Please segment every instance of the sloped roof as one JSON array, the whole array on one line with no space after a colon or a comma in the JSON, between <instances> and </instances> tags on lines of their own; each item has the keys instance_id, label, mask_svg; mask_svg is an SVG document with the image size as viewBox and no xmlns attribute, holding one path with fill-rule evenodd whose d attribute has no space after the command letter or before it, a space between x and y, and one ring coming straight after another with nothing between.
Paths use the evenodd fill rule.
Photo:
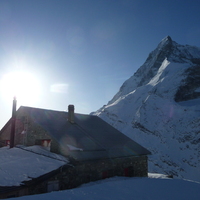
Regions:
<instances>
[{"instance_id":1,"label":"sloped roof","mask_svg":"<svg viewBox=\"0 0 200 200\"><path fill-rule=\"evenodd\" d=\"M56 111L36 108L28 107L21 106L17 112L24 110L32 119L36 123L49 133L49 135L55 139L61 146L71 145L80 149L83 151L71 151L71 156L78 160L87 160L103 158L111 158L127 156L137 156L150 154L150 152L146 149L126 136L116 129L100 118L96 116L92 115L80 114L75 113L75 123L71 123L67 120L68 116L68 112L60 111Z\"/></svg>"}]
</instances>

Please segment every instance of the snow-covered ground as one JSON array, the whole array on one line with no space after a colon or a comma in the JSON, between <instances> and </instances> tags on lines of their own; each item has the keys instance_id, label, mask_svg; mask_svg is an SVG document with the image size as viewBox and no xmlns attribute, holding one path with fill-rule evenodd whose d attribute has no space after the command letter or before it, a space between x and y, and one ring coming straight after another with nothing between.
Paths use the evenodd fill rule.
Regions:
<instances>
[{"instance_id":1,"label":"snow-covered ground","mask_svg":"<svg viewBox=\"0 0 200 200\"><path fill-rule=\"evenodd\" d=\"M109 199L118 200L127 199L125 200L135 199L172 200L174 199L179 200L189 199L196 200L200 200L200 183L178 179L170 179L163 175L150 173L148 178L141 178L135 177L131 178L123 177L115 177L86 184L83 185L78 188L68 190L49 193L39 195L27 196L16 198L23 200L30 200L34 199L41 200L49 199L60 200L64 199L75 200L89 200L87 199L96 200L105 200ZM56 169L69 162L66 158L48 151L46 149L39 146L34 146L30 147L21 147L9 149L8 147L0 148L0 186L8 186L19 185L23 181L30 180L30 177L37 177Z\"/></svg>"},{"instance_id":2,"label":"snow-covered ground","mask_svg":"<svg viewBox=\"0 0 200 200\"><path fill-rule=\"evenodd\" d=\"M91 183L85 184L78 188L68 190L49 193L39 195L27 196L17 198L17 200L47 200L51 199L58 200L116 200L170 200L200 200L200 184L198 183L177 179L168 179L162 175L156 174L149 174L149 178L138 178L116 177L107 179Z\"/></svg>"},{"instance_id":3,"label":"snow-covered ground","mask_svg":"<svg viewBox=\"0 0 200 200\"><path fill-rule=\"evenodd\" d=\"M30 147L16 147L11 149L7 147L0 148L0 186L16 186L20 185L23 181L27 181L31 179L31 178L35 178L52 171L67 163L68 161L66 158L60 155L55 154L48 151L46 149L39 146L34 146Z\"/></svg>"}]
</instances>

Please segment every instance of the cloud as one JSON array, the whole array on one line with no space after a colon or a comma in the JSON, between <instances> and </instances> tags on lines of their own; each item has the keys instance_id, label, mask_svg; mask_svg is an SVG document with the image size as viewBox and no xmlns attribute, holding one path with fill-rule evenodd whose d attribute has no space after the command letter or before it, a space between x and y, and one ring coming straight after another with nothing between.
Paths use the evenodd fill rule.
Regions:
<instances>
[{"instance_id":1,"label":"cloud","mask_svg":"<svg viewBox=\"0 0 200 200\"><path fill-rule=\"evenodd\" d=\"M54 84L50 86L50 91L56 93L67 93L68 91L68 89L69 85L64 83L56 83L58 84Z\"/></svg>"}]
</instances>

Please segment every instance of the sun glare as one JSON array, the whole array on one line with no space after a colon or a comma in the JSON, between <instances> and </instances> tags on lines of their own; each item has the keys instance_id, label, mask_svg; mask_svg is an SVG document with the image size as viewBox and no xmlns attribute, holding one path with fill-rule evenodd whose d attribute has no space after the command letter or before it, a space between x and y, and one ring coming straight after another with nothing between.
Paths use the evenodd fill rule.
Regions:
<instances>
[{"instance_id":1,"label":"sun glare","mask_svg":"<svg viewBox=\"0 0 200 200\"><path fill-rule=\"evenodd\" d=\"M39 82L36 77L32 74L28 72L20 71L14 71L10 73L4 75L0 81L0 85L1 95L4 99L9 100L11 100L15 95L17 99L23 105L28 105L34 103L39 98L40 88Z\"/></svg>"}]
</instances>

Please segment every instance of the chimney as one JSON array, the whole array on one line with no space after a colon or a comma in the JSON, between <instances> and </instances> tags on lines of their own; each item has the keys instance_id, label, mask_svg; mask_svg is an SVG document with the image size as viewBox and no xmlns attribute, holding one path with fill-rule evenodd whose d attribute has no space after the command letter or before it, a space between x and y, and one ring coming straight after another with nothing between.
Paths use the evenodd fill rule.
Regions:
<instances>
[{"instance_id":1,"label":"chimney","mask_svg":"<svg viewBox=\"0 0 200 200\"><path fill-rule=\"evenodd\" d=\"M15 133L15 129L16 115L16 108L17 102L16 97L14 97L13 102L12 112L11 125L10 140L10 148L13 148L14 147Z\"/></svg>"},{"instance_id":2,"label":"chimney","mask_svg":"<svg viewBox=\"0 0 200 200\"><path fill-rule=\"evenodd\" d=\"M70 123L74 123L74 105L69 105L68 108L68 120Z\"/></svg>"}]
</instances>

